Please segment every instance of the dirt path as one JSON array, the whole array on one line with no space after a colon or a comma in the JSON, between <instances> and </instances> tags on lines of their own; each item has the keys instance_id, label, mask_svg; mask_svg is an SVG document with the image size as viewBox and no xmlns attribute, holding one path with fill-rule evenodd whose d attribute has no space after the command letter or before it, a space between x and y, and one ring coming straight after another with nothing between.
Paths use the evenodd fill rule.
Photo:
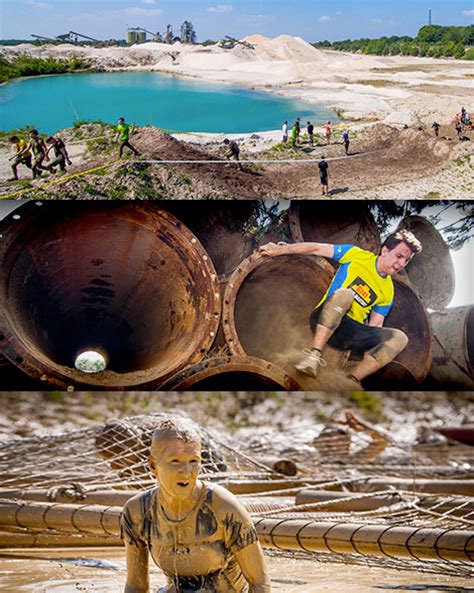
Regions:
<instances>
[{"instance_id":1,"label":"dirt path","mask_svg":"<svg viewBox=\"0 0 474 593\"><path fill-rule=\"evenodd\" d=\"M139 199L270 198L308 198L321 196L317 163L323 153L330 161L330 198L401 199L408 198L451 199L470 198L473 192L472 159L474 148L471 141L459 142L449 127L442 128L440 139L435 138L431 130L403 129L382 125L367 127L354 134L348 158L344 156L341 142L313 147L303 144L297 149L271 150L266 139L258 152L258 141L241 141L241 158L244 164L244 173L234 164L161 163L148 161L204 161L225 159L222 144L214 140L206 144L180 141L155 128L144 128L135 134L133 141L142 154L138 159L117 161L117 148L109 142L97 145L92 152L86 150L86 141L70 144L73 165L62 179L55 176L36 181L31 184L0 182L0 198L32 198L101 199L108 198ZM0 150L0 179L9 175L6 147ZM245 164L253 160L274 160L282 162ZM29 177L31 173L24 168L20 175Z\"/></svg>"}]
</instances>

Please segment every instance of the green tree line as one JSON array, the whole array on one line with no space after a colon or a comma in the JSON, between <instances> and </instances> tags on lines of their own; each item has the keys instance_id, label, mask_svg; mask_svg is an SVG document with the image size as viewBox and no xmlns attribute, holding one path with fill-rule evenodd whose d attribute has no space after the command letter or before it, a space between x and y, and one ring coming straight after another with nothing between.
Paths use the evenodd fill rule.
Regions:
<instances>
[{"instance_id":1,"label":"green tree line","mask_svg":"<svg viewBox=\"0 0 474 593\"><path fill-rule=\"evenodd\" d=\"M397 55L403 55L427 57L450 57L461 59L474 60L474 25L464 27L428 25L421 28L415 38L407 36L394 36L375 39L364 38L356 40L349 39L335 42L323 41L312 44L318 48L329 48L334 50L347 52L390 56Z\"/></svg>"},{"instance_id":2,"label":"green tree line","mask_svg":"<svg viewBox=\"0 0 474 593\"><path fill-rule=\"evenodd\" d=\"M22 54L10 60L0 56L0 84L13 78L29 76L70 73L90 68L90 63L79 58L63 59L46 58L44 59L30 56L25 54Z\"/></svg>"}]
</instances>

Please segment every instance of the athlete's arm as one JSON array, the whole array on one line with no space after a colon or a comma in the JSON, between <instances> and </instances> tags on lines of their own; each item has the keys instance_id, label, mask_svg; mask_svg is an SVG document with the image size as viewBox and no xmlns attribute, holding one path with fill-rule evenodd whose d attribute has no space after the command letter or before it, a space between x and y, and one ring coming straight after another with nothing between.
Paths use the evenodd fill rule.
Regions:
<instances>
[{"instance_id":1,"label":"athlete's arm","mask_svg":"<svg viewBox=\"0 0 474 593\"><path fill-rule=\"evenodd\" d=\"M266 573L265 563L260 544L257 542L243 548L242 550L233 552L245 578L249 584L249 593L271 593L271 585L270 580Z\"/></svg>"},{"instance_id":2,"label":"athlete's arm","mask_svg":"<svg viewBox=\"0 0 474 593\"><path fill-rule=\"evenodd\" d=\"M382 327L384 323L385 319L385 317L379 313L375 312L377 311L373 311L370 313L368 325L374 327Z\"/></svg>"},{"instance_id":3,"label":"athlete's arm","mask_svg":"<svg viewBox=\"0 0 474 593\"><path fill-rule=\"evenodd\" d=\"M149 582L148 549L143 546L139 547L125 541L125 546L127 569L127 576L124 593L149 593Z\"/></svg>"},{"instance_id":4,"label":"athlete's arm","mask_svg":"<svg viewBox=\"0 0 474 593\"><path fill-rule=\"evenodd\" d=\"M260 247L259 251L262 253L271 257L281 255L291 254L314 255L330 258L334 257L334 245L314 242L304 242L291 244L281 243L268 243Z\"/></svg>"}]
</instances>

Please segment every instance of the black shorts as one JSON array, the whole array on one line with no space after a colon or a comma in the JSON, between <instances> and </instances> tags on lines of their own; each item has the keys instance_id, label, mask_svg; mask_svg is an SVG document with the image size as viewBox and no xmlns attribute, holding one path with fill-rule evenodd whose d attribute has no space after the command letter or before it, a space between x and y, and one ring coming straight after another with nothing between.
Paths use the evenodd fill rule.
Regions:
<instances>
[{"instance_id":1,"label":"black shorts","mask_svg":"<svg viewBox=\"0 0 474 593\"><path fill-rule=\"evenodd\" d=\"M320 176L320 181L322 185L328 185L328 176Z\"/></svg>"},{"instance_id":2,"label":"black shorts","mask_svg":"<svg viewBox=\"0 0 474 593\"><path fill-rule=\"evenodd\" d=\"M384 342L390 337L390 333L386 328L369 326L358 322L345 315L340 324L328 341L328 344L336 349L341 350L353 351L357 353L363 353L369 351ZM321 306L313 311L310 317L310 324L311 330L314 334L322 308Z\"/></svg>"},{"instance_id":3,"label":"black shorts","mask_svg":"<svg viewBox=\"0 0 474 593\"><path fill-rule=\"evenodd\" d=\"M24 164L27 168L32 168L32 159L31 155L26 155L28 156L18 156L14 159L13 164L14 165Z\"/></svg>"}]
</instances>

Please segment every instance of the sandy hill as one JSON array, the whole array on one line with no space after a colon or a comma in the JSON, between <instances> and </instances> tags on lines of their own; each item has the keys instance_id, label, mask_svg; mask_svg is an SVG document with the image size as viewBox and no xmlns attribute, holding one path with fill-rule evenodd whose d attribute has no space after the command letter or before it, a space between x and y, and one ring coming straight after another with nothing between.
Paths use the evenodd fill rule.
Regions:
<instances>
[{"instance_id":1,"label":"sandy hill","mask_svg":"<svg viewBox=\"0 0 474 593\"><path fill-rule=\"evenodd\" d=\"M243 38L243 40L255 46L255 56L259 59L273 61L292 61L301 63L306 62L312 62L325 60L325 56L323 52L315 48L300 37L294 37L287 35L281 35L275 38L270 38L260 35L253 35Z\"/></svg>"}]
</instances>

